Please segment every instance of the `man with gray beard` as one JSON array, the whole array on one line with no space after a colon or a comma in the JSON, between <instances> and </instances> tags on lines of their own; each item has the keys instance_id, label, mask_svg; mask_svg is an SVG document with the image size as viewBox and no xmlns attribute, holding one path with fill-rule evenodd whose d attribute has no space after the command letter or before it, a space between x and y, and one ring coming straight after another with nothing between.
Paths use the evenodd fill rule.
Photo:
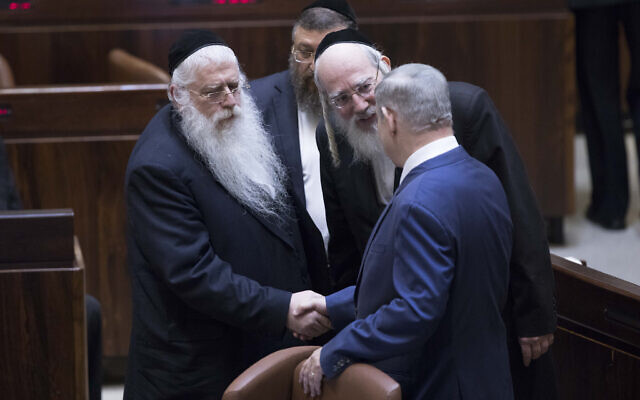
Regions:
<instances>
[{"instance_id":1,"label":"man with gray beard","mask_svg":"<svg viewBox=\"0 0 640 400\"><path fill-rule=\"evenodd\" d=\"M132 280L133 320L125 392L125 399L220 398L227 385L241 372L260 358L278 349L301 344L291 333L304 337L319 336L332 327L326 317L314 311L303 312L306 303L324 301L323 297L309 290L326 282L317 283L316 263L308 263L306 249L300 234L299 215L305 208L290 197L286 171L261 124L257 108L246 90L246 78L240 70L234 52L216 35L207 31L189 31L172 46L168 56L172 79L167 92L172 103L159 110L141 135L130 157L125 180L128 223L128 258Z\"/></svg>"},{"instance_id":2,"label":"man with gray beard","mask_svg":"<svg viewBox=\"0 0 640 400\"><path fill-rule=\"evenodd\" d=\"M393 193L394 179L400 176L385 155L379 142L375 111L376 101L374 91L378 83L390 70L390 60L376 49L368 38L358 31L348 29L327 34L316 49L315 76L327 122L319 125L316 133L320 158L322 187L330 236L328 255L337 288L356 284L361 260L374 225ZM482 88L463 82L449 82L454 134L459 144L474 158L487 165L498 177L507 196L513 224L513 246L509 272L509 291L503 317L506 328L515 399L556 399L556 385L550 352L556 320L553 277L543 221L521 159L506 126L492 101ZM418 115L421 111L417 105L406 113ZM340 321L332 321L334 325L341 326ZM325 313L326 309L318 307L318 311Z\"/></svg>"},{"instance_id":3,"label":"man with gray beard","mask_svg":"<svg viewBox=\"0 0 640 400\"><path fill-rule=\"evenodd\" d=\"M263 116L265 126L274 139L274 143L289 173L294 197L305 206L306 211L301 216L303 227L303 237L313 258L326 266L326 247L329 237L326 221L320 178L320 167L319 156L315 138L315 129L321 118L322 110L313 77L314 67L314 53L319 43L327 33L346 28L356 26L355 14L347 2L343 0L317 0L305 7L292 28L292 45L289 60L289 69L251 82L251 91ZM332 288L323 288L324 295Z\"/></svg>"}]
</instances>

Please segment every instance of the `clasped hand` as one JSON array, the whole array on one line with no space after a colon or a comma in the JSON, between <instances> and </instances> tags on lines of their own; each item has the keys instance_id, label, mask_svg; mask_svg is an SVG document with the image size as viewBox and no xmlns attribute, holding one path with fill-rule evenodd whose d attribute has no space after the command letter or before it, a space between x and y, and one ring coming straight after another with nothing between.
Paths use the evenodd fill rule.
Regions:
<instances>
[{"instance_id":1,"label":"clasped hand","mask_svg":"<svg viewBox=\"0 0 640 400\"><path fill-rule=\"evenodd\" d=\"M287 319L287 328L291 330L296 338L306 341L323 334L332 328L328 315L324 296L309 290L292 294Z\"/></svg>"}]
</instances>

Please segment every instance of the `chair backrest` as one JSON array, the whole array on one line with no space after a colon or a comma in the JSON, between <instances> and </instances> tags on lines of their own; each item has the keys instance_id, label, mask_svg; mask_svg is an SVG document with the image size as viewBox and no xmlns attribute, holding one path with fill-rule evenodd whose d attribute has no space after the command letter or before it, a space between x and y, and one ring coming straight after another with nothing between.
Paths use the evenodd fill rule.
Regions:
<instances>
[{"instance_id":1,"label":"chair backrest","mask_svg":"<svg viewBox=\"0 0 640 400\"><path fill-rule=\"evenodd\" d=\"M5 58L0 54L0 88L11 88L15 87L15 83L14 78L11 67Z\"/></svg>"},{"instance_id":2,"label":"chair backrest","mask_svg":"<svg viewBox=\"0 0 640 400\"><path fill-rule=\"evenodd\" d=\"M108 62L109 78L111 82L124 83L169 83L170 79L169 74L157 66L151 63L129 53L122 49L116 48L110 51L108 55Z\"/></svg>"},{"instance_id":3,"label":"chair backrest","mask_svg":"<svg viewBox=\"0 0 640 400\"><path fill-rule=\"evenodd\" d=\"M322 387L322 395L314 399L319 400L345 400L356 399L379 400L401 400L401 389L399 384L389 376L380 370L368 364L356 363L345 369L337 378L324 381ZM298 377L302 366L302 361L296 368L293 374L292 385L292 400L308 400L309 397L304 394L302 386L298 381Z\"/></svg>"},{"instance_id":4,"label":"chair backrest","mask_svg":"<svg viewBox=\"0 0 640 400\"><path fill-rule=\"evenodd\" d=\"M317 346L302 346L285 349L275 352L265 357L254 364L237 377L228 387L225 391L222 398L224 400L287 400L291 398L292 380L293 372L297 365L310 356Z\"/></svg>"},{"instance_id":5,"label":"chair backrest","mask_svg":"<svg viewBox=\"0 0 640 400\"><path fill-rule=\"evenodd\" d=\"M301 365L318 346L302 346L285 349L275 352L258 361L235 379L226 390L222 398L224 400L309 400L298 381ZM375 367L365 364L355 364L348 367L338 378L323 382L322 395L315 400L359 399L376 400L401 400L401 389L398 383L390 377Z\"/></svg>"}]
</instances>

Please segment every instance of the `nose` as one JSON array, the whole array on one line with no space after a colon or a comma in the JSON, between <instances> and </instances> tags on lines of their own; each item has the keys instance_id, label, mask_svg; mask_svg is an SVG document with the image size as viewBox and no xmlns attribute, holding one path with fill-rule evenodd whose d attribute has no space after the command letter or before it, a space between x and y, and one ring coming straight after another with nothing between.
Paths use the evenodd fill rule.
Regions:
<instances>
[{"instance_id":1,"label":"nose","mask_svg":"<svg viewBox=\"0 0 640 400\"><path fill-rule=\"evenodd\" d=\"M359 113L360 113L366 110L370 105L369 101L369 97L365 98L362 97L358 94L353 92L352 97L352 101L354 109L354 112Z\"/></svg>"},{"instance_id":2,"label":"nose","mask_svg":"<svg viewBox=\"0 0 640 400\"><path fill-rule=\"evenodd\" d=\"M226 93L224 100L221 104L224 107L232 107L238 104L238 102L236 98L236 95L230 91L228 87L224 89ZM240 94L239 92L238 95Z\"/></svg>"}]
</instances>

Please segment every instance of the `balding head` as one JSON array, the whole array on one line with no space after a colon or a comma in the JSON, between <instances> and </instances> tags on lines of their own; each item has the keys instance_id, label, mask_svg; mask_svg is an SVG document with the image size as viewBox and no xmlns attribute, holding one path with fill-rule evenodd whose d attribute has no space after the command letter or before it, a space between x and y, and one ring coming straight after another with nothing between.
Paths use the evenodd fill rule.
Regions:
<instances>
[{"instance_id":1,"label":"balding head","mask_svg":"<svg viewBox=\"0 0 640 400\"><path fill-rule=\"evenodd\" d=\"M395 110L399 118L407 124L414 132L425 131L432 131L452 126L452 117L448 83L443 74L435 68L425 64L407 64L397 68L387 75L377 88L375 94L378 110L384 107Z\"/></svg>"},{"instance_id":2,"label":"balding head","mask_svg":"<svg viewBox=\"0 0 640 400\"><path fill-rule=\"evenodd\" d=\"M391 71L377 87L375 95L377 103L378 127L378 132L386 154L391 158L396 166L402 166L410 155L422 147L434 141L453 134L452 127L452 116L448 85L445 77L436 69L430 66L421 64L408 64Z\"/></svg>"}]
</instances>

